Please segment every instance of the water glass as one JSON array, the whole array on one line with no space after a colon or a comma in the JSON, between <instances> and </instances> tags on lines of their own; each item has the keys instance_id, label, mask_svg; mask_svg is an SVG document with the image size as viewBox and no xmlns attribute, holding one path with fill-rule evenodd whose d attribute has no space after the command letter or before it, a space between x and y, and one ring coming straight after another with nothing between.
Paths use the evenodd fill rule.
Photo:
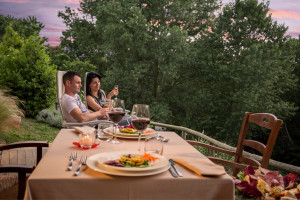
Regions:
<instances>
[{"instance_id":1,"label":"water glass","mask_svg":"<svg viewBox=\"0 0 300 200\"><path fill-rule=\"evenodd\" d=\"M155 153L161 155L163 154L163 142L161 138L162 137L154 136L149 136L145 138L145 141L144 152L149 153Z\"/></svg>"}]
</instances>

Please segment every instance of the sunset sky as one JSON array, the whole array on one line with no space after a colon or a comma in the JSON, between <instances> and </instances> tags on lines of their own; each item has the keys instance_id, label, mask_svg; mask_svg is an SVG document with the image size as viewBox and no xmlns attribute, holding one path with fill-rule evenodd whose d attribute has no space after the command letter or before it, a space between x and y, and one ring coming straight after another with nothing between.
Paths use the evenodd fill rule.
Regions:
<instances>
[{"instance_id":1,"label":"sunset sky","mask_svg":"<svg viewBox=\"0 0 300 200\"><path fill-rule=\"evenodd\" d=\"M79 8L79 0L0 0L0 15L9 15L13 16L17 18L26 18L29 16L35 16L38 21L42 22L45 26L40 35L48 37L48 43L53 46L59 45L60 42L59 37L63 34L61 34L65 27L62 21L62 19L57 17L59 11L64 11L66 6L73 8ZM289 27L288 34L293 37L297 38L300 33L300 0L270 0L270 13L272 13L272 18L277 21L281 24L284 24ZM224 3L232 2L234 0L223 0Z\"/></svg>"}]
</instances>

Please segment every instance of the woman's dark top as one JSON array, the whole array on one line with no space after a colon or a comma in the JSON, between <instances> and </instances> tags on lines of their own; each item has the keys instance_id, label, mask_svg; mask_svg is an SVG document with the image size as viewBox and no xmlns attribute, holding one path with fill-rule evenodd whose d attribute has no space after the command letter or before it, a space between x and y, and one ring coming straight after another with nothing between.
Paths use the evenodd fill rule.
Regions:
<instances>
[{"instance_id":1,"label":"woman's dark top","mask_svg":"<svg viewBox=\"0 0 300 200\"><path fill-rule=\"evenodd\" d=\"M91 94L90 96L92 96L96 103L102 107L105 105L106 98L104 93L100 90L98 90L98 94L99 98L98 98ZM95 112L95 110L89 106L88 105L88 109L93 110L91 111Z\"/></svg>"}]
</instances>

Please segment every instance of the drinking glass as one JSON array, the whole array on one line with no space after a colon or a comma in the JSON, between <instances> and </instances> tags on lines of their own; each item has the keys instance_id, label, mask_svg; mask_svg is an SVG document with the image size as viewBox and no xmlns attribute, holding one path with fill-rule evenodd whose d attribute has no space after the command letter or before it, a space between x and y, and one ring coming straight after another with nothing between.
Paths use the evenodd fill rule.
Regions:
<instances>
[{"instance_id":1,"label":"drinking glass","mask_svg":"<svg viewBox=\"0 0 300 200\"><path fill-rule=\"evenodd\" d=\"M115 84L114 89L118 89L118 85L116 85ZM117 99L117 96L119 95L115 95L115 99Z\"/></svg>"},{"instance_id":2,"label":"drinking glass","mask_svg":"<svg viewBox=\"0 0 300 200\"><path fill-rule=\"evenodd\" d=\"M140 148L141 133L149 126L150 122L150 114L149 105L143 104L134 104L132 109L131 116L131 123L133 127L133 128L137 130L139 135L138 140L138 151L142 150Z\"/></svg>"},{"instance_id":3,"label":"drinking glass","mask_svg":"<svg viewBox=\"0 0 300 200\"><path fill-rule=\"evenodd\" d=\"M109 142L111 140L111 136L105 134L103 130L105 128L110 125L104 125L106 124L99 123L97 127L97 131L96 129L97 133L96 138L100 139L98 140L103 140L107 142Z\"/></svg>"},{"instance_id":4,"label":"drinking glass","mask_svg":"<svg viewBox=\"0 0 300 200\"><path fill-rule=\"evenodd\" d=\"M118 123L122 121L122 120L125 115L125 105L124 100L118 99L114 99L110 101L108 113L110 120L114 123L113 140L112 140L108 142L114 144L118 144L121 142L116 139L116 135L117 127Z\"/></svg>"},{"instance_id":5,"label":"drinking glass","mask_svg":"<svg viewBox=\"0 0 300 200\"><path fill-rule=\"evenodd\" d=\"M145 141L144 152L150 153L154 153L162 155L163 151L163 142L161 138L162 137L160 137L156 135L157 136L149 136L145 138Z\"/></svg>"}]
</instances>

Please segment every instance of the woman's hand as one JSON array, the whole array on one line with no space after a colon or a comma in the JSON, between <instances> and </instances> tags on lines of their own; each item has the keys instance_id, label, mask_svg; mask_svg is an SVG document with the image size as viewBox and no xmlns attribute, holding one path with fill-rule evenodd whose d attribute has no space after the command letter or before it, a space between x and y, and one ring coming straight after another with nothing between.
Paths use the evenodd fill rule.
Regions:
<instances>
[{"instance_id":1,"label":"woman's hand","mask_svg":"<svg viewBox=\"0 0 300 200\"><path fill-rule=\"evenodd\" d=\"M112 96L117 95L119 94L118 89L119 88L114 88L107 96L107 97L109 100Z\"/></svg>"}]
</instances>

